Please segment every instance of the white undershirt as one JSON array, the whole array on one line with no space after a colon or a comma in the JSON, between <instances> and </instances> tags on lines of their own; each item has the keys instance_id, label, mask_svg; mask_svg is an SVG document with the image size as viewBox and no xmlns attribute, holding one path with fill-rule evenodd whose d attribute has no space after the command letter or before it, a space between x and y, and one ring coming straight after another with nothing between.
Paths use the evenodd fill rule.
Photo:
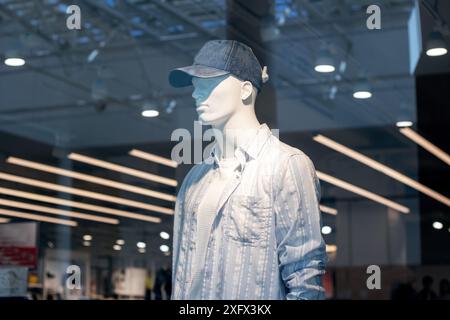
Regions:
<instances>
[{"instance_id":1,"label":"white undershirt","mask_svg":"<svg viewBox=\"0 0 450 320\"><path fill-rule=\"evenodd\" d=\"M203 272L208 241L214 219L217 213L216 211L221 197L229 181L233 176L234 171L240 162L234 157L232 158L225 158L220 160L218 168L214 170L211 182L203 198L200 202L197 212L197 226L196 247L193 266L193 278L191 288L189 295L189 299L200 299L202 282L204 274Z\"/></svg>"}]
</instances>

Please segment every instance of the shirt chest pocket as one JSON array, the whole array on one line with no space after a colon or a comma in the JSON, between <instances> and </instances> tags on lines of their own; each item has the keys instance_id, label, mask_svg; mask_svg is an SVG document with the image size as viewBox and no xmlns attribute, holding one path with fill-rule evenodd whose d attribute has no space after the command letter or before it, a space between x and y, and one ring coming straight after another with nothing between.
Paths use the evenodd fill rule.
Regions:
<instances>
[{"instance_id":1,"label":"shirt chest pocket","mask_svg":"<svg viewBox=\"0 0 450 320\"><path fill-rule=\"evenodd\" d=\"M230 239L237 242L242 245L255 246L265 246L268 244L269 230L271 219L272 208L269 200L254 196L235 196L232 197L228 207L227 221L225 235Z\"/></svg>"}]
</instances>

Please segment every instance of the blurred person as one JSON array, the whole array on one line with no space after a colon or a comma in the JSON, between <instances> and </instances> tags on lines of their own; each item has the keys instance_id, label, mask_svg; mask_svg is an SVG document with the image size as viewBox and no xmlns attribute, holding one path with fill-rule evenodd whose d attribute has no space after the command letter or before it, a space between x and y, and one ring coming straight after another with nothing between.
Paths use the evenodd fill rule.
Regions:
<instances>
[{"instance_id":1,"label":"blurred person","mask_svg":"<svg viewBox=\"0 0 450 320\"><path fill-rule=\"evenodd\" d=\"M164 271L165 271L165 275L164 290L168 299L169 301L172 293L172 271L169 265L166 265Z\"/></svg>"},{"instance_id":2,"label":"blurred person","mask_svg":"<svg viewBox=\"0 0 450 320\"><path fill-rule=\"evenodd\" d=\"M432 277L430 276L424 276L422 280L423 289L418 293L419 300L435 300L438 298L437 297L436 293L432 290L432 286L434 281Z\"/></svg>"},{"instance_id":3,"label":"blurred person","mask_svg":"<svg viewBox=\"0 0 450 320\"><path fill-rule=\"evenodd\" d=\"M400 283L392 290L391 297L392 300L417 300L417 293L413 286L411 282L407 282L405 283Z\"/></svg>"},{"instance_id":4,"label":"blurred person","mask_svg":"<svg viewBox=\"0 0 450 320\"><path fill-rule=\"evenodd\" d=\"M450 283L448 279L441 279L440 283L439 284L439 299L442 300L450 300Z\"/></svg>"}]
</instances>

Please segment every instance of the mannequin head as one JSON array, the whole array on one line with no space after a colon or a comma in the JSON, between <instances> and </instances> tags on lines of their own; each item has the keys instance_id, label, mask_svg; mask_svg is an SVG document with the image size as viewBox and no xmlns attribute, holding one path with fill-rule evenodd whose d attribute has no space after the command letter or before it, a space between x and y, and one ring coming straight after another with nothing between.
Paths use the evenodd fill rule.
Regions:
<instances>
[{"instance_id":1,"label":"mannequin head","mask_svg":"<svg viewBox=\"0 0 450 320\"><path fill-rule=\"evenodd\" d=\"M194 89L192 96L195 100L196 104L196 109L200 121L207 125L211 125L214 127L222 127L233 118L238 119L243 122L252 117L256 118L254 108L257 92L250 81L243 81L229 74L216 77L208 78L193 77L192 82Z\"/></svg>"}]
</instances>

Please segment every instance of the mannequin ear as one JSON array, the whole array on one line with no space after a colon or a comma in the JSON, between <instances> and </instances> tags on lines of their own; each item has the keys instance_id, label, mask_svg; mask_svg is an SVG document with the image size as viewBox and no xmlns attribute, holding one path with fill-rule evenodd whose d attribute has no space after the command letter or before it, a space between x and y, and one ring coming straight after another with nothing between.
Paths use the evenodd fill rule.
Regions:
<instances>
[{"instance_id":1,"label":"mannequin ear","mask_svg":"<svg viewBox=\"0 0 450 320\"><path fill-rule=\"evenodd\" d=\"M244 102L245 101L249 98L250 98L253 92L253 87L252 83L248 81L244 81L241 86L241 98Z\"/></svg>"}]
</instances>

